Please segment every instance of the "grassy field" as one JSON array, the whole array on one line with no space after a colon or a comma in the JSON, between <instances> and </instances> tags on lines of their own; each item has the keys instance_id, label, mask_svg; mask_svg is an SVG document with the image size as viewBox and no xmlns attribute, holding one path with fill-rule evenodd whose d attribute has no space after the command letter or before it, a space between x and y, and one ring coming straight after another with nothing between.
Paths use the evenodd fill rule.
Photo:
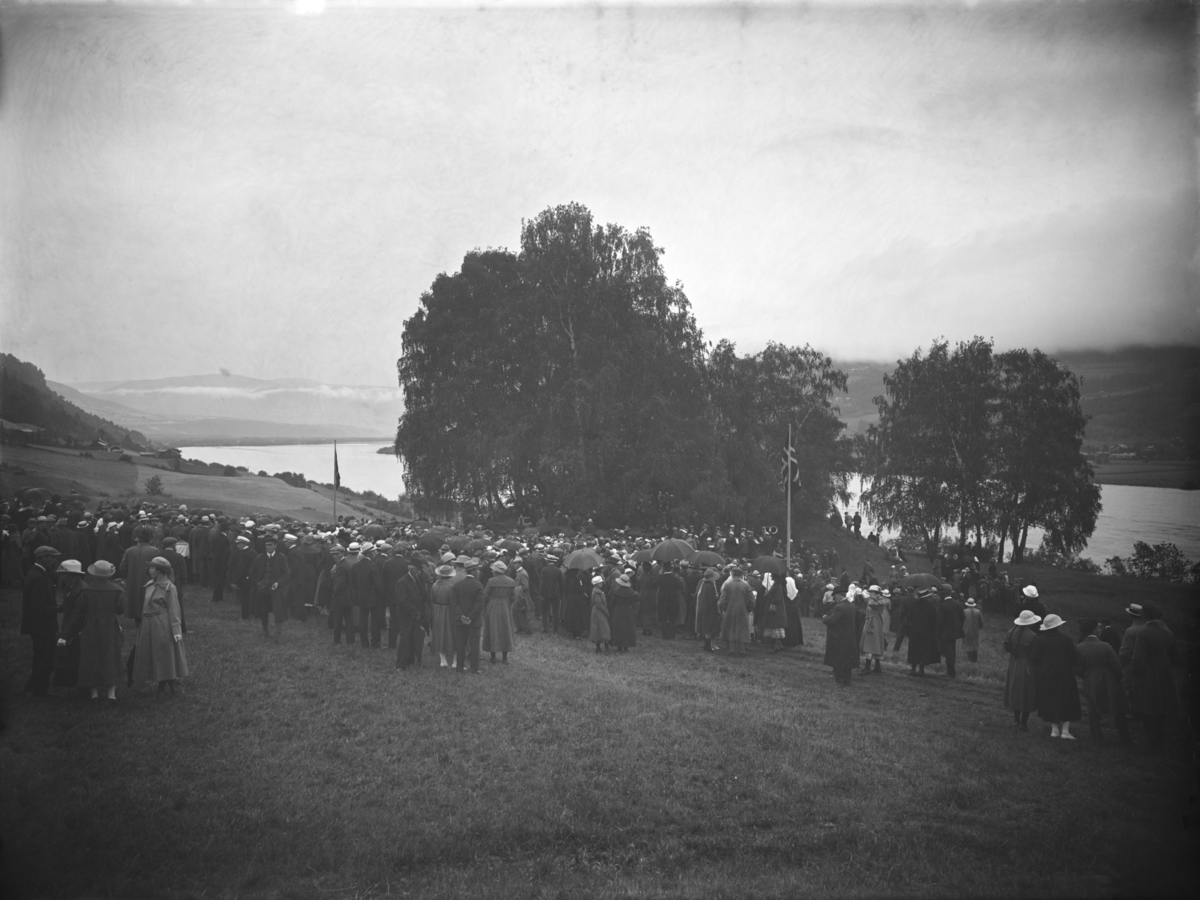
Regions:
<instances>
[{"instance_id":1,"label":"grassy field","mask_svg":"<svg viewBox=\"0 0 1200 900\"><path fill-rule=\"evenodd\" d=\"M282 644L267 642L226 603L216 607L198 594L187 599L189 676L185 695L160 697L123 688L112 706L61 696L38 702L16 691L28 671L28 639L17 635L18 593L0 598L0 643L8 725L0 738L0 825L4 839L5 897L202 898L485 897L1183 896L1194 871L1196 844L1179 826L1195 790L1193 764L1177 722L1167 756L1087 741L1052 741L1036 718L1029 733L1016 732L1000 703L1003 621L988 618L980 664L965 664L960 679L906 677L901 663L839 689L821 663L822 627L807 619L805 648L735 660L702 652L695 641L648 638L627 654L596 655L586 642L539 634L521 638L508 666L484 664L481 678L430 668L401 674L388 650L333 645L323 620L288 624Z\"/></svg>"},{"instance_id":2,"label":"grassy field","mask_svg":"<svg viewBox=\"0 0 1200 900\"><path fill-rule=\"evenodd\" d=\"M1192 490L1200 487L1200 464L1195 461L1117 461L1094 466L1096 483L1104 484L1180 488L1190 485Z\"/></svg>"},{"instance_id":3,"label":"grassy field","mask_svg":"<svg viewBox=\"0 0 1200 900\"><path fill-rule=\"evenodd\" d=\"M44 487L63 496L76 491L89 497L89 509L104 500L130 503L145 500L155 503L186 504L191 508L214 507L234 516L256 515L263 512L312 522L332 520L332 491L321 488L307 490L290 486L281 480L244 474L234 477L200 473L200 467L187 464L182 472L170 471L163 460L136 457L134 463L122 463L98 451L90 458L80 456L78 451L6 445L0 451L4 466L0 471L0 495L11 496L14 491L28 487ZM344 497L338 503L338 515L388 516L363 504L348 505ZM146 481L155 475L161 478L165 495L152 497L146 493Z\"/></svg>"}]
</instances>

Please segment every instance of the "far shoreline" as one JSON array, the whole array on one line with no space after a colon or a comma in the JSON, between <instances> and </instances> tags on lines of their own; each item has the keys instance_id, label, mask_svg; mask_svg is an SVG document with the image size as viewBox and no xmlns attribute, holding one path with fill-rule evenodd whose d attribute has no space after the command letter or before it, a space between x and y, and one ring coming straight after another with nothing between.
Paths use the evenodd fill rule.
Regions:
<instances>
[{"instance_id":1,"label":"far shoreline","mask_svg":"<svg viewBox=\"0 0 1200 900\"><path fill-rule=\"evenodd\" d=\"M1200 461L1123 460L1100 464L1093 464L1094 480L1097 484L1120 486L1155 487L1188 490L1200 489Z\"/></svg>"}]
</instances>

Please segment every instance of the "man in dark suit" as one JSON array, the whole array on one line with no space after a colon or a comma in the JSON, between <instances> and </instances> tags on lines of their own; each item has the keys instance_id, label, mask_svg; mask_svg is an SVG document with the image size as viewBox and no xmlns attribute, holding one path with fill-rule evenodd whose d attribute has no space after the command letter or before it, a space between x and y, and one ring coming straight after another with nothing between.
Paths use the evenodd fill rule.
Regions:
<instances>
[{"instance_id":1,"label":"man in dark suit","mask_svg":"<svg viewBox=\"0 0 1200 900\"><path fill-rule=\"evenodd\" d=\"M484 600L483 586L474 574L480 563L473 559L467 564L467 574L454 583L453 598L450 605L451 618L454 624L454 641L458 672L463 673L466 656L470 654L471 674L479 674L479 658Z\"/></svg>"},{"instance_id":2,"label":"man in dark suit","mask_svg":"<svg viewBox=\"0 0 1200 900\"><path fill-rule=\"evenodd\" d=\"M275 640L279 641L282 634L282 626L288 619L288 591L290 571L286 558L277 551L277 537L269 532L264 539L264 553L257 556L251 566L249 580L254 589L254 610L261 622L264 637L269 636L269 617L274 613L275 621Z\"/></svg>"},{"instance_id":3,"label":"man in dark suit","mask_svg":"<svg viewBox=\"0 0 1200 900\"><path fill-rule=\"evenodd\" d=\"M250 571L258 555L252 547L252 541L249 535L242 534L237 536L234 547L231 551L228 574L229 585L236 591L241 610L241 619L246 620L251 619L251 609L254 590L253 584L250 580Z\"/></svg>"},{"instance_id":4,"label":"man in dark suit","mask_svg":"<svg viewBox=\"0 0 1200 900\"><path fill-rule=\"evenodd\" d=\"M832 668L835 681L842 686L850 686L853 670L859 663L859 650L855 638L856 610L845 594L837 592L835 605L821 618L826 627L826 644L824 663Z\"/></svg>"},{"instance_id":5,"label":"man in dark suit","mask_svg":"<svg viewBox=\"0 0 1200 900\"><path fill-rule=\"evenodd\" d=\"M227 579L231 553L231 547L227 532L228 526L225 519L218 519L216 530L210 536L210 548L212 556L212 565L211 574L213 590L212 602L222 602Z\"/></svg>"},{"instance_id":6,"label":"man in dark suit","mask_svg":"<svg viewBox=\"0 0 1200 900\"><path fill-rule=\"evenodd\" d=\"M408 575L408 562L390 545L385 542L380 550L379 565L385 605L388 615L388 649L396 649L401 632L401 625L408 625L401 621L403 615L397 611L398 595L397 583Z\"/></svg>"},{"instance_id":7,"label":"man in dark suit","mask_svg":"<svg viewBox=\"0 0 1200 900\"><path fill-rule=\"evenodd\" d=\"M24 580L21 625L21 633L29 635L32 639L33 653L31 673L23 690L41 698L47 696L53 670L58 629L58 623L55 588L51 574L57 567L60 552L51 545L41 545L34 550L34 562Z\"/></svg>"},{"instance_id":8,"label":"man in dark suit","mask_svg":"<svg viewBox=\"0 0 1200 900\"><path fill-rule=\"evenodd\" d=\"M559 566L557 557L551 555L541 570L539 578L543 629L544 633L552 630L557 633L560 607L563 591L563 573Z\"/></svg>"},{"instance_id":9,"label":"man in dark suit","mask_svg":"<svg viewBox=\"0 0 1200 900\"><path fill-rule=\"evenodd\" d=\"M956 659L957 641L963 637L964 612L962 605L954 595L949 585L942 585L942 597L937 606L936 623L936 633L938 650L945 660L947 677L956 678Z\"/></svg>"},{"instance_id":10,"label":"man in dark suit","mask_svg":"<svg viewBox=\"0 0 1200 900\"><path fill-rule=\"evenodd\" d=\"M393 585L394 600L391 611L392 620L389 629L389 647L395 647L397 651L396 665L398 669L406 670L415 662L420 668L424 634L421 624L426 615L424 598L418 581L419 571L416 565L397 558L405 567L406 571Z\"/></svg>"},{"instance_id":11,"label":"man in dark suit","mask_svg":"<svg viewBox=\"0 0 1200 900\"><path fill-rule=\"evenodd\" d=\"M375 561L377 553L374 546L368 543L363 546L358 561L350 571L350 575L361 643L363 647L379 647L381 643L384 605L385 601L380 570Z\"/></svg>"},{"instance_id":12,"label":"man in dark suit","mask_svg":"<svg viewBox=\"0 0 1200 900\"><path fill-rule=\"evenodd\" d=\"M911 668L910 674L924 676L925 666L941 662L937 642L937 610L934 599L935 594L932 588L925 588L920 591L915 599L910 601L907 613L907 633L909 640L909 647L907 660Z\"/></svg>"}]
</instances>

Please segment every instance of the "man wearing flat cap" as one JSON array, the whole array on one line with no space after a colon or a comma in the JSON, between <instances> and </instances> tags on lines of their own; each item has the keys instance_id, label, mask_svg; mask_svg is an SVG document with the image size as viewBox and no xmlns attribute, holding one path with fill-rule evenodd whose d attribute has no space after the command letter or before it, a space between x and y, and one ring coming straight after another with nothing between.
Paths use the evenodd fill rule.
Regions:
<instances>
[{"instance_id":1,"label":"man wearing flat cap","mask_svg":"<svg viewBox=\"0 0 1200 900\"><path fill-rule=\"evenodd\" d=\"M24 580L21 625L21 633L31 636L33 653L31 672L23 690L39 697L48 697L51 676L53 671L58 622L54 583L50 573L56 569L60 553L52 545L41 545L34 550L34 562Z\"/></svg>"},{"instance_id":2,"label":"man wearing flat cap","mask_svg":"<svg viewBox=\"0 0 1200 900\"><path fill-rule=\"evenodd\" d=\"M283 624L288 620L288 591L290 572L287 561L283 554L277 551L278 542L274 533L268 533L264 539L265 552L257 557L251 566L250 581L254 588L253 610L260 620L264 637L269 636L269 618L273 613L275 620L275 641L281 640Z\"/></svg>"}]
</instances>

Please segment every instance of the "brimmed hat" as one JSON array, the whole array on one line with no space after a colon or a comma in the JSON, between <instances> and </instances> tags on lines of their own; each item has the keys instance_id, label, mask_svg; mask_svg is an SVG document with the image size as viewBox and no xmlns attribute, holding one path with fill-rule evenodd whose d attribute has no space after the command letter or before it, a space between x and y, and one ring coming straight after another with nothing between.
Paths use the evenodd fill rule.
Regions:
<instances>
[{"instance_id":1,"label":"brimmed hat","mask_svg":"<svg viewBox=\"0 0 1200 900\"><path fill-rule=\"evenodd\" d=\"M239 534L235 539L235 543L243 543L249 545L251 542L249 537L243 534Z\"/></svg>"},{"instance_id":2,"label":"brimmed hat","mask_svg":"<svg viewBox=\"0 0 1200 900\"><path fill-rule=\"evenodd\" d=\"M454 570L452 566L444 564L435 569L435 574L441 578L448 578L453 576Z\"/></svg>"},{"instance_id":3,"label":"brimmed hat","mask_svg":"<svg viewBox=\"0 0 1200 900\"><path fill-rule=\"evenodd\" d=\"M1032 599L1036 599L1040 596L1035 585L1029 585L1023 588L1022 592L1025 597Z\"/></svg>"},{"instance_id":4,"label":"brimmed hat","mask_svg":"<svg viewBox=\"0 0 1200 900\"><path fill-rule=\"evenodd\" d=\"M972 599L968 598L965 602L965 607L971 608L975 608L977 603Z\"/></svg>"},{"instance_id":5,"label":"brimmed hat","mask_svg":"<svg viewBox=\"0 0 1200 900\"><path fill-rule=\"evenodd\" d=\"M705 570L703 577L708 580L715 580L718 576L718 571L714 568L709 568Z\"/></svg>"},{"instance_id":6,"label":"brimmed hat","mask_svg":"<svg viewBox=\"0 0 1200 900\"><path fill-rule=\"evenodd\" d=\"M1021 626L1027 626L1035 624L1041 621L1041 617L1030 610L1023 610L1020 614L1018 618L1014 620L1014 624Z\"/></svg>"},{"instance_id":7,"label":"brimmed hat","mask_svg":"<svg viewBox=\"0 0 1200 900\"><path fill-rule=\"evenodd\" d=\"M61 562L57 569L57 574L76 574L83 575L82 564L77 560L72 559Z\"/></svg>"},{"instance_id":8,"label":"brimmed hat","mask_svg":"<svg viewBox=\"0 0 1200 900\"><path fill-rule=\"evenodd\" d=\"M1144 615L1142 604L1132 603L1126 608L1125 612L1135 617L1143 617Z\"/></svg>"},{"instance_id":9,"label":"brimmed hat","mask_svg":"<svg viewBox=\"0 0 1200 900\"><path fill-rule=\"evenodd\" d=\"M593 586L603 585L604 579L601 575L597 575L592 578L591 582Z\"/></svg>"},{"instance_id":10,"label":"brimmed hat","mask_svg":"<svg viewBox=\"0 0 1200 900\"><path fill-rule=\"evenodd\" d=\"M879 593L881 589L877 584L869 585L868 591L871 592Z\"/></svg>"},{"instance_id":11,"label":"brimmed hat","mask_svg":"<svg viewBox=\"0 0 1200 900\"><path fill-rule=\"evenodd\" d=\"M616 578L615 583L620 586L626 587L630 587L631 583L629 577L625 574L621 574Z\"/></svg>"},{"instance_id":12,"label":"brimmed hat","mask_svg":"<svg viewBox=\"0 0 1200 900\"><path fill-rule=\"evenodd\" d=\"M104 579L113 577L116 573L116 569L114 565L106 560L99 560L88 567L87 573L92 576Z\"/></svg>"},{"instance_id":13,"label":"brimmed hat","mask_svg":"<svg viewBox=\"0 0 1200 900\"><path fill-rule=\"evenodd\" d=\"M471 556L469 559L468 557L465 565L467 569L475 569L480 568L482 564L480 560Z\"/></svg>"},{"instance_id":14,"label":"brimmed hat","mask_svg":"<svg viewBox=\"0 0 1200 900\"><path fill-rule=\"evenodd\" d=\"M356 552L361 550L361 546L357 541L352 541L348 546L348 551Z\"/></svg>"},{"instance_id":15,"label":"brimmed hat","mask_svg":"<svg viewBox=\"0 0 1200 900\"><path fill-rule=\"evenodd\" d=\"M1039 630L1042 631L1047 631L1058 627L1064 624L1064 620L1056 614L1048 614L1045 618Z\"/></svg>"}]
</instances>

